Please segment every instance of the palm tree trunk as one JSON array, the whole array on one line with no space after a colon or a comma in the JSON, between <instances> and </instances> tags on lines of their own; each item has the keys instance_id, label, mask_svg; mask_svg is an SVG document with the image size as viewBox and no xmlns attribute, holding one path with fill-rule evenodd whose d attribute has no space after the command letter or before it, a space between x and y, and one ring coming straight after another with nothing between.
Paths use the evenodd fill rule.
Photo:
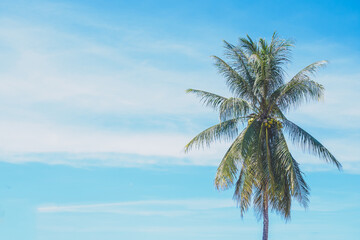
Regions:
<instances>
[{"instance_id":1,"label":"palm tree trunk","mask_svg":"<svg viewBox=\"0 0 360 240\"><path fill-rule=\"evenodd\" d=\"M262 240L268 240L269 221L268 210L268 201L266 192L263 197L263 236Z\"/></svg>"}]
</instances>

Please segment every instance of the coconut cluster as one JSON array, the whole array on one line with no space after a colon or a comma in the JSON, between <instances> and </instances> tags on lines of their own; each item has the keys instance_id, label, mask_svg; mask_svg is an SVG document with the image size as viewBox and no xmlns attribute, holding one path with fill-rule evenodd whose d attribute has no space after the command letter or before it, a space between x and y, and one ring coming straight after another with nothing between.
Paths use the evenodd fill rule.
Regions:
<instances>
[{"instance_id":1,"label":"coconut cluster","mask_svg":"<svg viewBox=\"0 0 360 240\"><path fill-rule=\"evenodd\" d=\"M266 128L270 128L275 126L279 129L283 128L283 126L281 122L274 118L268 117L263 120L264 125ZM253 117L248 120L248 123L249 125L256 119ZM257 121L262 121L258 119Z\"/></svg>"},{"instance_id":2,"label":"coconut cluster","mask_svg":"<svg viewBox=\"0 0 360 240\"><path fill-rule=\"evenodd\" d=\"M277 126L278 129L283 128L283 126L281 122L274 118L266 118L264 121L264 126L268 128L270 128L274 126Z\"/></svg>"}]
</instances>

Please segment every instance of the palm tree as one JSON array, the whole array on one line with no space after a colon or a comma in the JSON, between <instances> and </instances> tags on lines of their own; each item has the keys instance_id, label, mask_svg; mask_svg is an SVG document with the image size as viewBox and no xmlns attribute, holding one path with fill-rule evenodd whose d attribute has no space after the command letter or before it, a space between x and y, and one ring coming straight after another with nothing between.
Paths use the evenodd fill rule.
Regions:
<instances>
[{"instance_id":1,"label":"palm tree","mask_svg":"<svg viewBox=\"0 0 360 240\"><path fill-rule=\"evenodd\" d=\"M185 153L194 148L209 146L212 142L225 139L233 141L220 163L215 178L216 189L223 190L235 185L234 198L241 210L241 217L247 211L251 203L259 217L263 219L263 240L268 240L269 215L269 208L282 216L285 220L289 220L292 201L294 197L304 208L308 205L309 188L304 179L298 163L290 152L284 133L288 134L289 139L297 145L341 169L341 165L333 155L317 140L307 132L291 121L283 114L306 101L322 99L324 89L322 85L311 79L318 69L326 65L326 61L315 62L304 68L285 83L284 65L288 63L293 45L291 41L280 39L275 32L269 44L263 37L256 43L249 36L239 39L239 44L235 46L225 41L226 56L229 62L213 55L216 65L219 71L225 78L228 87L233 96L228 98L209 92L189 88L186 92L196 94L205 105L213 108L219 111L220 123L205 130L192 139L185 147ZM242 128L240 134L238 128Z\"/></svg>"}]
</instances>

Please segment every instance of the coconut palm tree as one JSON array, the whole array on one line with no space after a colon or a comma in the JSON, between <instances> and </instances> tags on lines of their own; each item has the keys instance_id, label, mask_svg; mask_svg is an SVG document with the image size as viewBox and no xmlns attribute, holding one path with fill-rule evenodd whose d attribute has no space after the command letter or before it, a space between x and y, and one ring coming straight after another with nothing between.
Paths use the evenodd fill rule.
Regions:
<instances>
[{"instance_id":1,"label":"coconut palm tree","mask_svg":"<svg viewBox=\"0 0 360 240\"><path fill-rule=\"evenodd\" d=\"M256 213L263 219L263 240L268 240L269 214L269 208L282 216L286 220L290 220L290 214L292 199L296 199L305 209L308 205L309 188L304 179L298 163L289 150L288 144L284 135L287 134L290 141L341 169L341 165L333 155L317 140L302 128L286 118L285 113L304 102L311 100L317 101L322 98L324 90L323 86L312 79L317 70L326 65L326 61L315 62L304 68L288 81L285 81L284 65L288 63L293 45L291 41L280 39L275 32L270 43L261 37L256 43L249 36L239 39L239 44L236 46L224 41L228 62L214 55L215 64L220 72L225 78L228 87L233 96L229 98L205 91L188 88L187 93L192 93L199 97L204 105L214 108L219 112L220 123L205 130L192 139L185 147L185 153L194 148L201 148L219 140L232 140L232 143L220 163L215 178L215 185L217 189L222 190L235 186L234 198L241 210L241 217L246 212L252 203Z\"/></svg>"}]
</instances>

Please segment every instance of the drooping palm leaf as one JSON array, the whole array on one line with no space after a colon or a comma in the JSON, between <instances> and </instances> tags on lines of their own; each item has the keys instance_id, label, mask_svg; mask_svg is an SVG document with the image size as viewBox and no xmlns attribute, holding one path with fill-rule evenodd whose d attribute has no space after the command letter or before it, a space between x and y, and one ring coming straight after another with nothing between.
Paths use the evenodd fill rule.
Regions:
<instances>
[{"instance_id":1,"label":"drooping palm leaf","mask_svg":"<svg viewBox=\"0 0 360 240\"><path fill-rule=\"evenodd\" d=\"M237 150L240 146L241 145L243 136L246 130L246 128L234 141L229 148L225 154L218 167L217 170L214 183L217 189L225 190L232 186L234 182L234 179L236 179L239 165L242 164L242 158L240 154L239 154Z\"/></svg>"},{"instance_id":2,"label":"drooping palm leaf","mask_svg":"<svg viewBox=\"0 0 360 240\"><path fill-rule=\"evenodd\" d=\"M236 118L238 119L231 119L215 125L207 129L200 133L191 140L185 147L185 152L189 151L194 147L198 149L203 147L208 146L215 141L221 140L221 139L225 140L229 140L233 139L238 133L238 130L237 125L240 120L240 118Z\"/></svg>"},{"instance_id":3,"label":"drooping palm leaf","mask_svg":"<svg viewBox=\"0 0 360 240\"><path fill-rule=\"evenodd\" d=\"M324 160L335 165L339 170L342 168L341 163L332 155L328 149L323 146L320 142L304 130L298 126L294 123L286 119L283 119L284 126L290 137L290 138L293 142L293 143L297 144L301 146L303 150L307 150Z\"/></svg>"},{"instance_id":4,"label":"drooping palm leaf","mask_svg":"<svg viewBox=\"0 0 360 240\"><path fill-rule=\"evenodd\" d=\"M311 81L311 76L320 68L326 65L327 61L320 61L312 64L308 66L302 70L292 78L289 82L275 90L271 95L270 100L273 107L276 103L281 110L287 110L293 107L297 107L302 103L306 101L313 100L318 100L322 98L324 89L322 85L312 80Z\"/></svg>"},{"instance_id":5,"label":"drooping palm leaf","mask_svg":"<svg viewBox=\"0 0 360 240\"><path fill-rule=\"evenodd\" d=\"M206 106L211 107L217 110L222 103L228 99L226 98L216 94L205 91L194 89L187 89L186 92L188 93L192 93L199 97L201 102Z\"/></svg>"},{"instance_id":6,"label":"drooping palm leaf","mask_svg":"<svg viewBox=\"0 0 360 240\"><path fill-rule=\"evenodd\" d=\"M252 151L246 148L251 148L251 142L256 141L257 129L257 122L251 124L241 132L228 149L218 167L215 179L215 186L219 189L226 189L232 186L236 177L238 170L239 165L243 163L243 156L246 156L246 151Z\"/></svg>"},{"instance_id":7,"label":"drooping palm leaf","mask_svg":"<svg viewBox=\"0 0 360 240\"><path fill-rule=\"evenodd\" d=\"M300 170L299 165L290 152L283 134L282 131L278 131L276 144L274 146L274 150L275 152L274 157L277 162L282 165L279 167L283 173L287 173L284 175L289 183L290 191L291 195L295 197L302 206L307 207L309 199L308 198L309 193L309 189L304 179Z\"/></svg>"}]
</instances>

